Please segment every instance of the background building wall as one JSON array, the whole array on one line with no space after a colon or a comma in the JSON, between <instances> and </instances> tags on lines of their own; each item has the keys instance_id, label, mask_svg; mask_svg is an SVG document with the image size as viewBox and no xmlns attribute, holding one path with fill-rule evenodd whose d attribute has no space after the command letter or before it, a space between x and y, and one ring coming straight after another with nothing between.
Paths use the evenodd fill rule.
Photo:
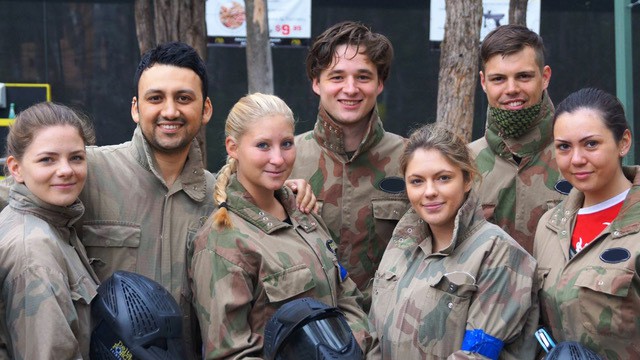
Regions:
<instances>
[{"instance_id":1,"label":"background building wall","mask_svg":"<svg viewBox=\"0 0 640 360\"><path fill-rule=\"evenodd\" d=\"M0 74L0 82L45 82L51 84L53 100L81 109L94 120L99 145L114 144L129 140L135 126L130 116L130 102L133 95L132 78L140 57L136 40L133 0L72 1L50 0L31 1L19 0L14 1L0 0ZM429 0L407 0L392 2L385 0L312 0L312 36L316 36L327 27L342 20L357 20L388 36L394 45L395 61L378 103L386 130L406 136L412 128L435 120L439 58L438 44L429 42ZM542 0L540 30L547 49L547 63L553 68L549 94L556 104L573 91L586 86L595 86L615 94L614 19L612 0L570 0L560 1ZM207 63L210 77L210 94L214 108L213 120L207 125L208 168L214 172L224 163L225 155L223 144L224 120L230 108L247 90L245 51L241 48L209 46ZM311 129L315 121L318 100L305 73L306 48L273 48L275 92L291 106L297 119L297 133ZM477 86L473 139L483 136L487 103L482 88ZM632 9L633 57L636 63L640 62L640 5ZM634 100L636 119L640 113L640 68L636 67L633 75L635 84ZM6 129L0 129L0 138L6 137ZM636 126L636 142L639 138L640 126ZM636 160L638 155L640 146L636 146Z\"/></svg>"}]
</instances>

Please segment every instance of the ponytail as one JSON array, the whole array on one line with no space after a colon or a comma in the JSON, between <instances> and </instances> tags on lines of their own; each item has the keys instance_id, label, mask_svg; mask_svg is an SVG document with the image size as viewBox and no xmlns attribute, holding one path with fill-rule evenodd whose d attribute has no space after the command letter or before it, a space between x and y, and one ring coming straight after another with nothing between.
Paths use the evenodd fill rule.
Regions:
<instances>
[{"instance_id":1,"label":"ponytail","mask_svg":"<svg viewBox=\"0 0 640 360\"><path fill-rule=\"evenodd\" d=\"M216 180L216 184L214 188L214 203L218 206L218 210L213 214L213 224L216 229L224 229L231 228L233 224L229 215L226 201L227 197L226 189L229 183L231 175L237 171L236 159L228 157L227 162L221 169Z\"/></svg>"}]
</instances>

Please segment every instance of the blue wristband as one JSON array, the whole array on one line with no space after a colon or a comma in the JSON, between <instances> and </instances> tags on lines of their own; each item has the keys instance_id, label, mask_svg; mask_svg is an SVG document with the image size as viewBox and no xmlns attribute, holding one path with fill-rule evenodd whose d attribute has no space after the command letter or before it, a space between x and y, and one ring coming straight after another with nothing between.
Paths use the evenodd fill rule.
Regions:
<instances>
[{"instance_id":1,"label":"blue wristband","mask_svg":"<svg viewBox=\"0 0 640 360\"><path fill-rule=\"evenodd\" d=\"M468 351L479 354L494 360L498 359L498 357L504 345L503 341L488 334L486 334L482 329L476 329L472 330L467 330L460 350Z\"/></svg>"}]
</instances>

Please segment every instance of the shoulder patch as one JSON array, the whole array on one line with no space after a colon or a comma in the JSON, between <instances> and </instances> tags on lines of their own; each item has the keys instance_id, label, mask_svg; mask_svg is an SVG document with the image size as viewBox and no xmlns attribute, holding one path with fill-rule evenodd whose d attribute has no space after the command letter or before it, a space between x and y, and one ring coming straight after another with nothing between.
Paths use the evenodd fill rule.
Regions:
<instances>
[{"instance_id":1,"label":"shoulder patch","mask_svg":"<svg viewBox=\"0 0 640 360\"><path fill-rule=\"evenodd\" d=\"M600 254L599 258L604 262L612 264L623 262L627 260L631 257L630 251L627 249L618 247L616 248L610 248L605 250Z\"/></svg>"},{"instance_id":2,"label":"shoulder patch","mask_svg":"<svg viewBox=\"0 0 640 360\"><path fill-rule=\"evenodd\" d=\"M387 193L395 194L402 193L405 189L405 183L403 178L395 176L390 176L392 177L387 177L381 180L378 184L378 188L383 191Z\"/></svg>"},{"instance_id":3,"label":"shoulder patch","mask_svg":"<svg viewBox=\"0 0 640 360\"><path fill-rule=\"evenodd\" d=\"M559 180L554 186L555 190L560 193L564 195L568 195L573 187L569 181L565 180Z\"/></svg>"}]
</instances>

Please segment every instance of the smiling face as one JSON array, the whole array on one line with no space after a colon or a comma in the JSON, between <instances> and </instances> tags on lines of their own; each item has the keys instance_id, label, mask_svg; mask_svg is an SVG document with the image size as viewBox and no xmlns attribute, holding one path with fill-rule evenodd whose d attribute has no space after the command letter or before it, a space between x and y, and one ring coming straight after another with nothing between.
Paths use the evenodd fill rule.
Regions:
<instances>
[{"instance_id":1,"label":"smiling face","mask_svg":"<svg viewBox=\"0 0 640 360\"><path fill-rule=\"evenodd\" d=\"M33 194L46 203L58 206L68 206L75 202L83 187L85 182L87 171L85 144L77 129L69 125L57 125L43 128L37 131L31 143L26 149L21 161L10 155L7 159L7 165L12 175L17 182L24 183Z\"/></svg>"},{"instance_id":2,"label":"smiling face","mask_svg":"<svg viewBox=\"0 0 640 360\"><path fill-rule=\"evenodd\" d=\"M551 70L549 66L543 66L542 72L536 61L535 49L526 45L520 52L505 56L498 54L491 57L484 65L484 70L480 72L481 85L487 96L488 102L491 107L507 110L519 110L527 108L540 103L544 90L548 87L551 75Z\"/></svg>"},{"instance_id":3,"label":"smiling face","mask_svg":"<svg viewBox=\"0 0 640 360\"><path fill-rule=\"evenodd\" d=\"M154 150L168 154L186 154L192 141L200 130L209 120L212 114L212 107L209 99L203 99L201 80L195 72L190 69L170 65L156 64L143 71L138 84L138 90L139 98L134 97L131 110L132 117L139 125L145 138Z\"/></svg>"},{"instance_id":4,"label":"smiling face","mask_svg":"<svg viewBox=\"0 0 640 360\"><path fill-rule=\"evenodd\" d=\"M313 79L313 91L320 96L320 104L338 124L347 127L361 124L368 121L371 112L375 107L377 96L383 91L383 82L379 79L376 67L362 52L356 54L356 47L349 45L341 45L336 47L334 59L328 68L322 71L318 78Z\"/></svg>"},{"instance_id":5,"label":"smiling face","mask_svg":"<svg viewBox=\"0 0 640 360\"><path fill-rule=\"evenodd\" d=\"M611 198L625 190L626 179L622 171L620 160L629 150L631 143L631 136L629 129L625 131L620 141L616 142L613 133L606 126L599 112L592 109L580 108L575 111L562 113L556 120L554 127L554 140L557 165L563 176L577 189L583 192L585 196L585 206L596 204Z\"/></svg>"},{"instance_id":6,"label":"smiling face","mask_svg":"<svg viewBox=\"0 0 640 360\"><path fill-rule=\"evenodd\" d=\"M428 223L434 237L441 241L449 241L453 233L455 217L465 198L465 194L471 189L471 181L465 181L463 172L460 168L452 164L440 151L432 149L417 148L407 163L405 173L406 191L413 208L424 221Z\"/></svg>"},{"instance_id":7,"label":"smiling face","mask_svg":"<svg viewBox=\"0 0 640 360\"><path fill-rule=\"evenodd\" d=\"M237 160L237 174L238 180L253 197L257 198L281 188L291 173L296 156L294 141L294 127L290 120L281 115L272 115L255 120L237 140L230 136L226 137L226 147L228 155Z\"/></svg>"}]
</instances>

